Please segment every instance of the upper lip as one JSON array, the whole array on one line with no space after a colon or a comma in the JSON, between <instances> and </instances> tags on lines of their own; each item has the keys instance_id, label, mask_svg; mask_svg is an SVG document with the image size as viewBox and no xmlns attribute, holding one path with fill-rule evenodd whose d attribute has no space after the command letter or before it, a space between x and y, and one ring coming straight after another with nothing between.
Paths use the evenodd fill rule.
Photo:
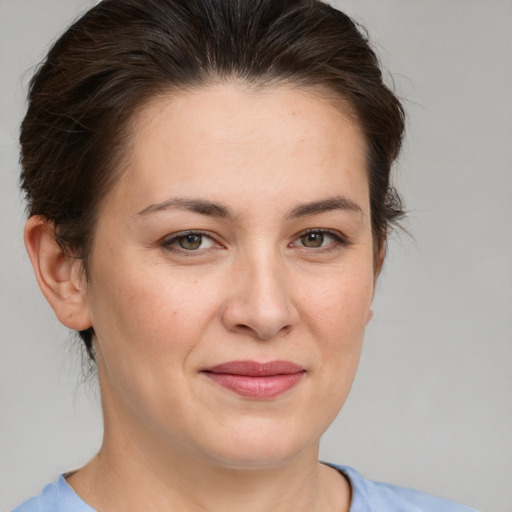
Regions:
<instances>
[{"instance_id":1,"label":"upper lip","mask_svg":"<svg viewBox=\"0 0 512 512\"><path fill-rule=\"evenodd\" d=\"M206 368L202 371L207 372L222 374L242 375L247 376L257 377L292 374L306 371L303 367L290 361L278 360L266 362L259 362L247 360L241 360L239 361L231 361Z\"/></svg>"}]
</instances>

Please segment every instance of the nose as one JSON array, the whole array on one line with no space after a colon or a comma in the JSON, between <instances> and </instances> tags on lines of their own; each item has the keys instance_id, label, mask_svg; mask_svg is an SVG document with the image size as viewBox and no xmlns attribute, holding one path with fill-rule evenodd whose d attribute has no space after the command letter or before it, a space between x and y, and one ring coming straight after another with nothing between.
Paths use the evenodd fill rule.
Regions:
<instances>
[{"instance_id":1,"label":"nose","mask_svg":"<svg viewBox=\"0 0 512 512\"><path fill-rule=\"evenodd\" d=\"M262 257L244 261L238 271L233 272L234 281L231 286L232 292L225 304L222 314L222 320L226 328L231 331L249 335L256 339L267 340L290 331L298 322L299 314L291 295L292 282L290 277L279 258Z\"/></svg>"}]
</instances>

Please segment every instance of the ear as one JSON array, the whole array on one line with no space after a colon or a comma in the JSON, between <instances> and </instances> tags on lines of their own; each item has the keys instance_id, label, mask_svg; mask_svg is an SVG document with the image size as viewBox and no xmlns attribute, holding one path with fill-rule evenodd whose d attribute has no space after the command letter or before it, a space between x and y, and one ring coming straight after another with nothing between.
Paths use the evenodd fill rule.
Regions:
<instances>
[{"instance_id":1,"label":"ear","mask_svg":"<svg viewBox=\"0 0 512 512\"><path fill-rule=\"evenodd\" d=\"M375 292L378 277L379 277L385 258L387 250L387 240L384 236L379 245L376 249L374 260L374 283L373 292ZM373 317L373 307L371 303L368 311L366 321L367 325ZM372 301L373 303L373 296Z\"/></svg>"},{"instance_id":2,"label":"ear","mask_svg":"<svg viewBox=\"0 0 512 512\"><path fill-rule=\"evenodd\" d=\"M375 248L374 263L374 282L376 283L377 279L379 276L382 269L387 251L387 238L383 237L382 241L380 241L379 245Z\"/></svg>"},{"instance_id":3,"label":"ear","mask_svg":"<svg viewBox=\"0 0 512 512\"><path fill-rule=\"evenodd\" d=\"M84 330L92 326L86 298L86 282L81 259L67 256L55 239L52 223L39 216L33 216L28 219L25 228L24 235L25 245L40 288L61 323L74 330Z\"/></svg>"}]
</instances>

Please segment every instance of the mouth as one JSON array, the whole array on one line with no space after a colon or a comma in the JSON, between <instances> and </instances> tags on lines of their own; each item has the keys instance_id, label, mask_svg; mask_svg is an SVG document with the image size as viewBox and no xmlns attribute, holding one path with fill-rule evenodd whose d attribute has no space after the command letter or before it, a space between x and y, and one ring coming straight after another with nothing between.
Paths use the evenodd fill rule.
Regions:
<instances>
[{"instance_id":1,"label":"mouth","mask_svg":"<svg viewBox=\"0 0 512 512\"><path fill-rule=\"evenodd\" d=\"M254 399L269 399L279 396L297 385L306 372L304 368L294 363L287 361L274 361L263 363L252 361L232 361L201 370L203 374L217 384L241 396Z\"/></svg>"}]
</instances>

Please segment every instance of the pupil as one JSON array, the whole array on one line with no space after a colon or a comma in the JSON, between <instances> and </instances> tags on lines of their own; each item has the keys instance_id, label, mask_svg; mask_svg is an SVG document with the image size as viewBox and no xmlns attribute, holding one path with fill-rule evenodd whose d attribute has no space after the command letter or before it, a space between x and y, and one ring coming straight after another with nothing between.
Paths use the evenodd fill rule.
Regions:
<instances>
[{"instance_id":1,"label":"pupil","mask_svg":"<svg viewBox=\"0 0 512 512\"><path fill-rule=\"evenodd\" d=\"M182 248L187 249L196 249L200 247L202 241L202 237L201 235L189 234L182 238L179 243Z\"/></svg>"},{"instance_id":2,"label":"pupil","mask_svg":"<svg viewBox=\"0 0 512 512\"><path fill-rule=\"evenodd\" d=\"M322 245L323 244L324 236L322 233L309 233L303 237L303 242L305 246L310 247L318 247Z\"/></svg>"}]
</instances>

